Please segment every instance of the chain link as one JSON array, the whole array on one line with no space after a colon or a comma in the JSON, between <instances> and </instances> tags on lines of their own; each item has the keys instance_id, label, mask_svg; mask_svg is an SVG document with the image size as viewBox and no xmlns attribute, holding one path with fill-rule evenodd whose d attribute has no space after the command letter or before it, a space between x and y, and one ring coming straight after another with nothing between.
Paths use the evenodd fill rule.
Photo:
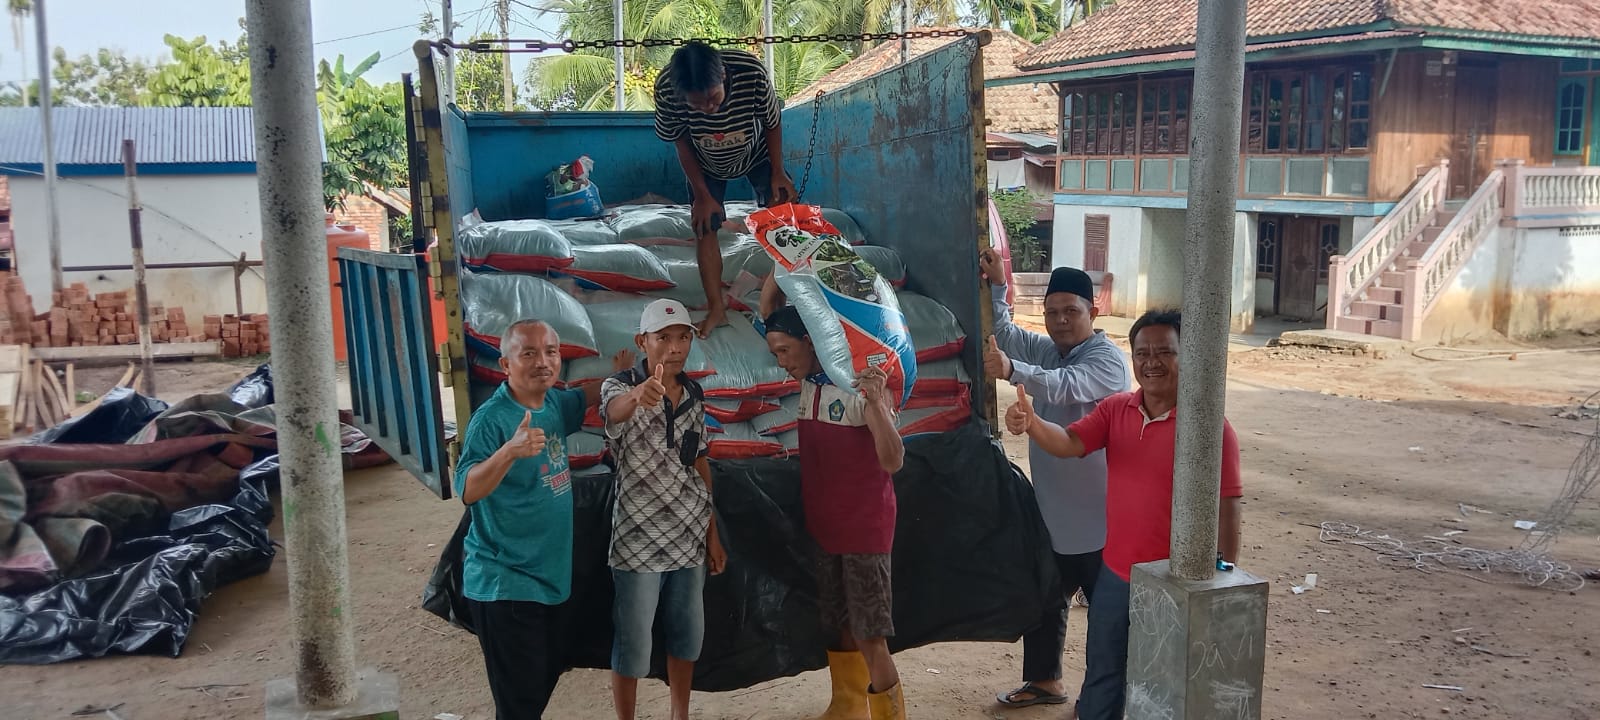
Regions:
<instances>
[{"instance_id":1,"label":"chain link","mask_svg":"<svg viewBox=\"0 0 1600 720\"><path fill-rule=\"evenodd\" d=\"M820 90L815 95L812 105L813 112L806 161L801 181L796 190L796 202L803 198L809 181L809 177L814 160L818 131L818 123L820 116L821 102L824 92Z\"/></svg>"},{"instance_id":2,"label":"chain link","mask_svg":"<svg viewBox=\"0 0 1600 720\"><path fill-rule=\"evenodd\" d=\"M945 30L915 30L902 33L898 32L848 34L828 34L702 38L573 40L569 39L558 41L503 39L484 39L470 42L436 41L435 46L463 49L481 53L540 53L554 51L571 52L590 49L680 47L689 42L699 42L714 46L729 47L746 47L792 43L834 43L891 41L949 37L958 38L967 36L974 32L964 29Z\"/></svg>"}]
</instances>

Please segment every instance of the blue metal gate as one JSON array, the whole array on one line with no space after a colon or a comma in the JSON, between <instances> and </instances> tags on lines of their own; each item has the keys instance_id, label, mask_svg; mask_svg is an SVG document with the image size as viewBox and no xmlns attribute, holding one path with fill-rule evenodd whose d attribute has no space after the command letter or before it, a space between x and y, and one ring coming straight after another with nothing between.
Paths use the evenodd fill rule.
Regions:
<instances>
[{"instance_id":1,"label":"blue metal gate","mask_svg":"<svg viewBox=\"0 0 1600 720\"><path fill-rule=\"evenodd\" d=\"M356 425L398 462L441 498L450 497L449 466L438 377L439 369L432 329L425 261L421 255L378 252L345 247L338 250L350 384Z\"/></svg>"}]
</instances>

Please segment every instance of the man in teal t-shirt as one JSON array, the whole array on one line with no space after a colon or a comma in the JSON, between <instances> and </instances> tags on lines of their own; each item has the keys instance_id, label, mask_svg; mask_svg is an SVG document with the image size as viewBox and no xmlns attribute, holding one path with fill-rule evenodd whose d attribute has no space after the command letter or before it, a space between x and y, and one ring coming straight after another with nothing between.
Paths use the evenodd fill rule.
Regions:
<instances>
[{"instance_id":1,"label":"man in teal t-shirt","mask_svg":"<svg viewBox=\"0 0 1600 720\"><path fill-rule=\"evenodd\" d=\"M513 325L502 338L500 365L508 380L472 414L454 477L455 490L469 509L472 524L464 542L463 587L483 653L498 720L539 719L564 668L563 620L557 614L570 595L573 536L571 480L564 439L581 428L586 405L585 391L553 389L562 369L558 334L542 321L524 320Z\"/></svg>"}]
</instances>

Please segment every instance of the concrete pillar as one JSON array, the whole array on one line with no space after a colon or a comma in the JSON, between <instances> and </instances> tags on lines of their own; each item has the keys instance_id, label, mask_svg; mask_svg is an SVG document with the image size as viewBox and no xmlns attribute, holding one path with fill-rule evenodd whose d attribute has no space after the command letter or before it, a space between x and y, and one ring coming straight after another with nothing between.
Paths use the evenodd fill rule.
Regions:
<instances>
[{"instance_id":1,"label":"concrete pillar","mask_svg":"<svg viewBox=\"0 0 1600 720\"><path fill-rule=\"evenodd\" d=\"M1216 573L1210 580L1187 580L1173 574L1167 560L1135 565L1131 577L1129 653L1126 720L1248 720L1261 718L1268 583L1242 570Z\"/></svg>"},{"instance_id":2,"label":"concrete pillar","mask_svg":"<svg viewBox=\"0 0 1600 720\"><path fill-rule=\"evenodd\" d=\"M276 408L292 626L289 634L296 668L294 677L267 682L267 720L398 718L398 694L395 679L372 672L356 673L347 553L347 543L325 227L321 193L321 160L309 0L246 0L253 110L268 308L280 332L273 337L272 364L277 385Z\"/></svg>"}]
</instances>

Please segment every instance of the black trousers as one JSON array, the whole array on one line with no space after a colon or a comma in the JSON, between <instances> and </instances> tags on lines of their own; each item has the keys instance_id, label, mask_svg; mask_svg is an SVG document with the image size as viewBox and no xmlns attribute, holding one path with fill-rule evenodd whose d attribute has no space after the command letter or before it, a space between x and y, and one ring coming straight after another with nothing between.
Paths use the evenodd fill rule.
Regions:
<instances>
[{"instance_id":1,"label":"black trousers","mask_svg":"<svg viewBox=\"0 0 1600 720\"><path fill-rule=\"evenodd\" d=\"M496 708L496 720L540 720L563 671L570 632L564 617L564 606L551 606L535 602L513 601L480 602L467 600L484 657L487 676Z\"/></svg>"},{"instance_id":2,"label":"black trousers","mask_svg":"<svg viewBox=\"0 0 1600 720\"><path fill-rule=\"evenodd\" d=\"M1130 624L1130 584L1107 569L1103 570L1097 584L1097 593L1092 597L1087 638L1085 679L1077 706L1080 720L1120 720L1124 716Z\"/></svg>"},{"instance_id":3,"label":"black trousers","mask_svg":"<svg viewBox=\"0 0 1600 720\"><path fill-rule=\"evenodd\" d=\"M1102 565L1101 550L1089 553L1069 555L1056 554L1055 557L1062 583L1062 595L1057 603L1047 609L1038 626L1023 636L1023 682L1059 680L1062 676L1061 661L1065 639L1068 613L1073 595L1081 588L1093 603L1094 590Z\"/></svg>"}]
</instances>

